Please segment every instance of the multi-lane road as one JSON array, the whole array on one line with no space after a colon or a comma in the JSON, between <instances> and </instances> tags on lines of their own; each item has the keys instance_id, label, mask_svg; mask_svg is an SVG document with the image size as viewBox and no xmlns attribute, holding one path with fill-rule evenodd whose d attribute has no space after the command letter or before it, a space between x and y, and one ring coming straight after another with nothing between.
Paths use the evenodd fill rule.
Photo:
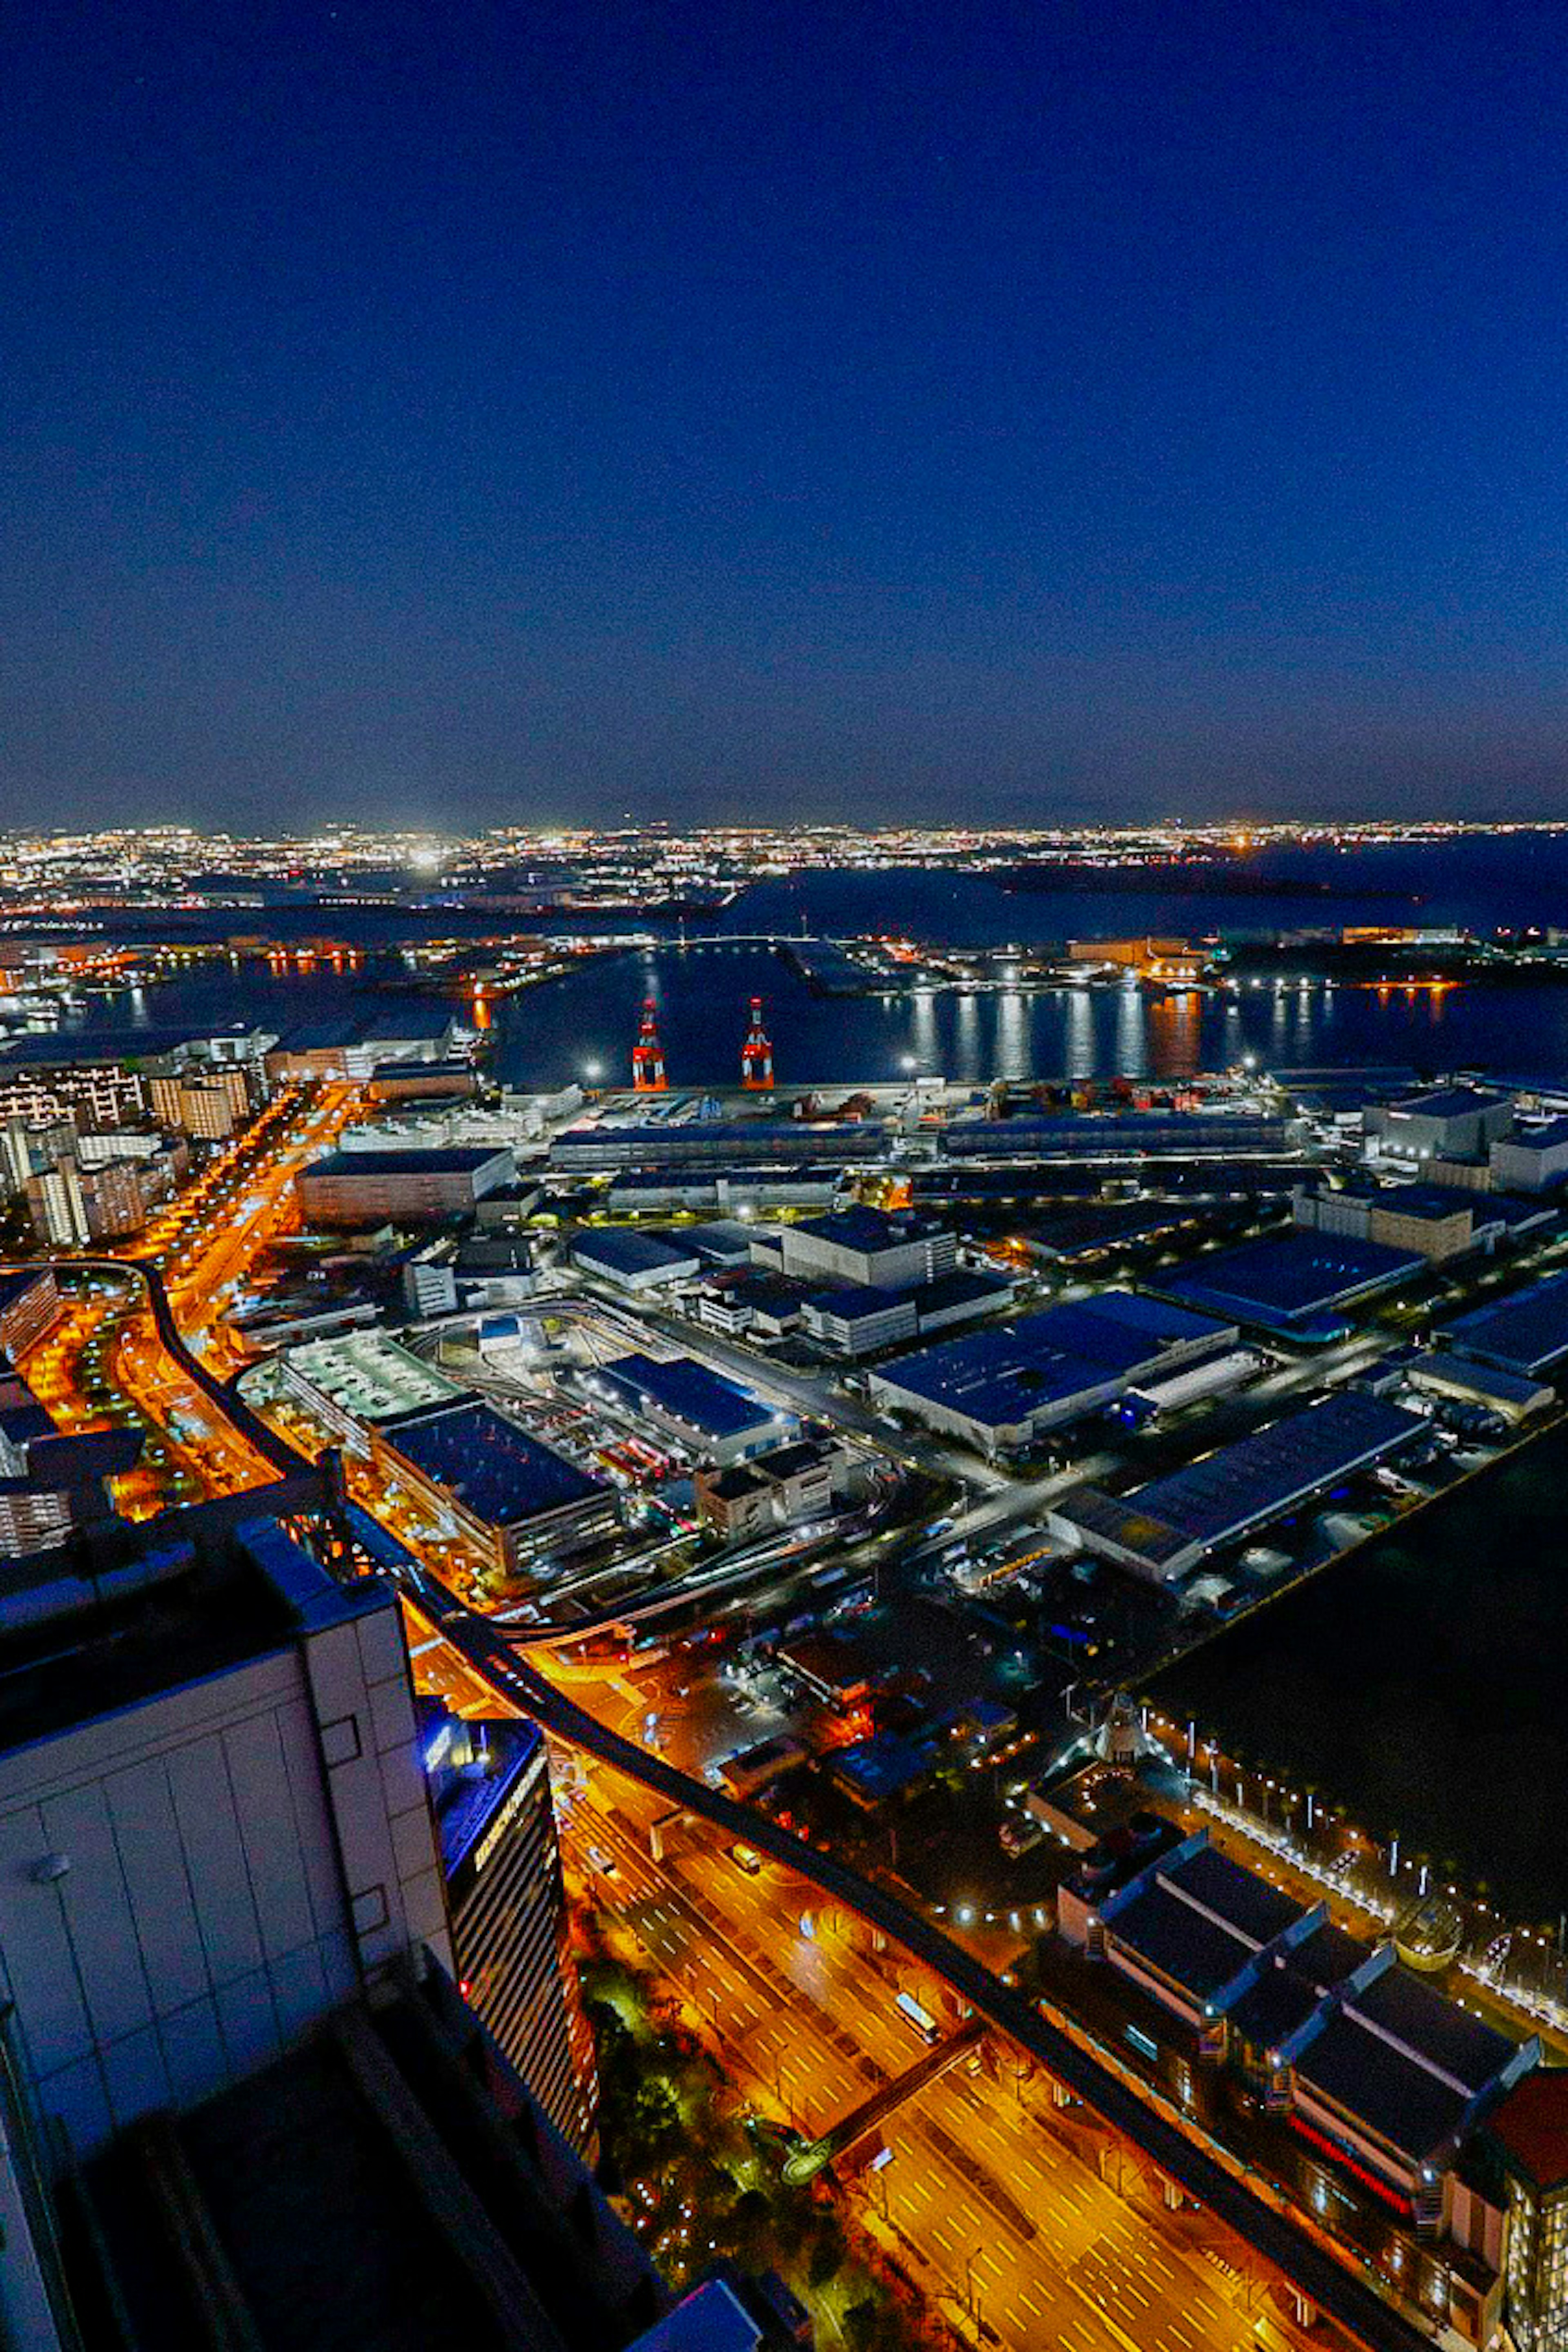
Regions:
<instances>
[{"instance_id":1,"label":"multi-lane road","mask_svg":"<svg viewBox=\"0 0 1568 2352\"><path fill-rule=\"evenodd\" d=\"M868 2231L932 2297L957 2298L984 2341L1022 2352L1061 2342L1083 2352L1202 2352L1247 2344L1261 2321L1290 2336L1265 2270L1197 2208L1165 2208L1157 2184L1086 2109L1055 2107L1046 2076L1006 2050L997 2068L974 2057L906 2100L880 2127L889 2160L843 2180ZM945 2013L939 1983L888 1945L879 1956L864 1926L773 1861L748 1872L710 1832L677 1832L659 1864L649 1859L648 1829L658 1803L618 1776L594 1766L562 1809L564 1858L587 1895L679 1990L757 2105L815 2138L924 2054L922 2035L895 2004L901 1989L937 2016Z\"/></svg>"}]
</instances>

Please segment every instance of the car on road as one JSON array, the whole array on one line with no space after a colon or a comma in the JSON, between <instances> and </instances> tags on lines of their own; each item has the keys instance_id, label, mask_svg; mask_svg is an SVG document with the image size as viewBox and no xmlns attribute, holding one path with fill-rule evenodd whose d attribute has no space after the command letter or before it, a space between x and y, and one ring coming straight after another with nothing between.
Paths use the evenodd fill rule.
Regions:
<instances>
[{"instance_id":1,"label":"car on road","mask_svg":"<svg viewBox=\"0 0 1568 2352\"><path fill-rule=\"evenodd\" d=\"M731 1857L746 1874L754 1876L760 1874L763 1866L762 1857L755 1849L743 1843L737 1843L730 1847Z\"/></svg>"}]
</instances>

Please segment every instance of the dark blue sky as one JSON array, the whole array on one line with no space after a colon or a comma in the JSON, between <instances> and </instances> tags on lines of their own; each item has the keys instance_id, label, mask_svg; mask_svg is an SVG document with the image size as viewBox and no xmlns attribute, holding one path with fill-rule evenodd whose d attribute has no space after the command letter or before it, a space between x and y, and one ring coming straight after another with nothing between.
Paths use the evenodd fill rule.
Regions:
<instances>
[{"instance_id":1,"label":"dark blue sky","mask_svg":"<svg viewBox=\"0 0 1568 2352\"><path fill-rule=\"evenodd\" d=\"M1290 809L1568 808L1568 53L1562 6L1430 0L660 0L146 5L132 0L16 0L0 33L0 821L183 815L250 824L333 814L526 820L610 814L1006 817Z\"/></svg>"}]
</instances>

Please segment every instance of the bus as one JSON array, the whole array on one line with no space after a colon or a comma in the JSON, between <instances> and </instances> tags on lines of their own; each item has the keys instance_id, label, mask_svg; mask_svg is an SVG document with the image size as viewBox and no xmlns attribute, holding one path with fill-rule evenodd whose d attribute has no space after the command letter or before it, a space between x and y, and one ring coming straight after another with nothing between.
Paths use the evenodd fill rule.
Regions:
<instances>
[{"instance_id":1,"label":"bus","mask_svg":"<svg viewBox=\"0 0 1568 2352\"><path fill-rule=\"evenodd\" d=\"M935 2043L940 2038L940 2028L936 2021L923 2006L906 1991L900 1991L896 1998L896 2006L917 2029L928 2043Z\"/></svg>"}]
</instances>

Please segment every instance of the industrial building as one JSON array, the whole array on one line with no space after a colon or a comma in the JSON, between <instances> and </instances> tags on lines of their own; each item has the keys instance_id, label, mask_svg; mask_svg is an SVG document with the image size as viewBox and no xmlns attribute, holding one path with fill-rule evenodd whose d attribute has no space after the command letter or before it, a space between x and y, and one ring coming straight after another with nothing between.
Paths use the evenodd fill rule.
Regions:
<instances>
[{"instance_id":1,"label":"industrial building","mask_svg":"<svg viewBox=\"0 0 1568 2352\"><path fill-rule=\"evenodd\" d=\"M1292 1193L1293 1222L1299 1229L1372 1243L1438 1263L1478 1250L1489 1250L1508 1236L1509 1223L1488 1195L1435 1184L1409 1183L1380 1187L1369 1181L1337 1189L1319 1181L1296 1187Z\"/></svg>"},{"instance_id":2,"label":"industrial building","mask_svg":"<svg viewBox=\"0 0 1568 2352\"><path fill-rule=\"evenodd\" d=\"M625 1168L613 1177L605 1202L612 1213L641 1214L679 1211L735 1218L791 1209L823 1209L833 1205L844 1178L843 1166L814 1160L800 1163L782 1161L765 1168L748 1168L742 1161L712 1170L658 1163Z\"/></svg>"},{"instance_id":3,"label":"industrial building","mask_svg":"<svg viewBox=\"0 0 1568 2352\"><path fill-rule=\"evenodd\" d=\"M697 1277L702 1265L696 1251L657 1235L619 1228L588 1228L577 1234L571 1245L572 1262L584 1273L633 1295Z\"/></svg>"},{"instance_id":4,"label":"industrial building","mask_svg":"<svg viewBox=\"0 0 1568 2352\"><path fill-rule=\"evenodd\" d=\"M942 1154L955 1159L1067 1160L1138 1160L1145 1158L1202 1160L1289 1157L1299 1151L1306 1130L1301 1119L1238 1114L1192 1112L1119 1113L954 1119L942 1134Z\"/></svg>"},{"instance_id":5,"label":"industrial building","mask_svg":"<svg viewBox=\"0 0 1568 2352\"><path fill-rule=\"evenodd\" d=\"M836 1479L844 1460L838 1447L830 1442L800 1440L727 1468L700 1470L696 1480L699 1514L706 1526L732 1541L763 1533L781 1524L795 1524L827 1516L832 1507Z\"/></svg>"},{"instance_id":6,"label":"industrial building","mask_svg":"<svg viewBox=\"0 0 1568 2352\"><path fill-rule=\"evenodd\" d=\"M1318 1343L1342 1337L1350 1328L1345 1310L1421 1273L1426 1261L1417 1254L1370 1242L1302 1232L1205 1256L1187 1269L1160 1277L1161 1292L1200 1309L1289 1339Z\"/></svg>"},{"instance_id":7,"label":"industrial building","mask_svg":"<svg viewBox=\"0 0 1568 2352\"><path fill-rule=\"evenodd\" d=\"M1511 1134L1490 1143L1488 1157L1492 1181L1501 1189L1537 1193L1562 1183L1568 1175L1568 1117L1560 1117L1550 1121L1516 1128Z\"/></svg>"},{"instance_id":8,"label":"industrial building","mask_svg":"<svg viewBox=\"0 0 1568 2352\"><path fill-rule=\"evenodd\" d=\"M556 1136L550 1146L551 1166L564 1172L605 1172L644 1168L741 1170L779 1163L831 1162L840 1166L879 1160L886 1150L887 1131L881 1123L823 1123L778 1118L732 1121L695 1119L682 1125L662 1118L626 1125L588 1120Z\"/></svg>"},{"instance_id":9,"label":"industrial building","mask_svg":"<svg viewBox=\"0 0 1568 2352\"><path fill-rule=\"evenodd\" d=\"M906 1290L888 1290L864 1285L827 1290L805 1300L804 1318L806 1328L823 1345L850 1359L870 1356L910 1339L930 1335L973 1320L1011 1301L1015 1286L1009 1278L996 1275L956 1270Z\"/></svg>"},{"instance_id":10,"label":"industrial building","mask_svg":"<svg viewBox=\"0 0 1568 2352\"><path fill-rule=\"evenodd\" d=\"M486 1192L515 1180L515 1165L510 1149L479 1146L402 1150L337 1150L302 1169L295 1182L302 1219L308 1225L344 1227L434 1223L470 1213Z\"/></svg>"},{"instance_id":11,"label":"industrial building","mask_svg":"<svg viewBox=\"0 0 1568 2352\"><path fill-rule=\"evenodd\" d=\"M1555 1369L1568 1354L1568 1271L1542 1279L1512 1296L1462 1315L1447 1327L1443 1336L1458 1353L1522 1377L1535 1378Z\"/></svg>"},{"instance_id":12,"label":"industrial building","mask_svg":"<svg viewBox=\"0 0 1568 2352\"><path fill-rule=\"evenodd\" d=\"M421 1752L441 1854L456 1975L462 1994L568 2143L589 2157L595 2150L597 2091L592 2037L583 2011L572 1954L547 1750L537 1726L517 1718L472 1721L455 1716L432 1698L417 1701Z\"/></svg>"},{"instance_id":13,"label":"industrial building","mask_svg":"<svg viewBox=\"0 0 1568 2352\"><path fill-rule=\"evenodd\" d=\"M372 1459L391 1477L402 1476L421 1491L434 1514L451 1513L497 1576L548 1577L563 1561L613 1536L620 1522L616 1490L607 1482L585 1473L486 1402L459 1398L390 1417L373 1431Z\"/></svg>"},{"instance_id":14,"label":"industrial building","mask_svg":"<svg viewBox=\"0 0 1568 2352\"><path fill-rule=\"evenodd\" d=\"M384 1332L363 1328L284 1349L258 1379L271 1380L353 1453L369 1459L371 1428L401 1414L458 1401L465 1392L438 1370Z\"/></svg>"},{"instance_id":15,"label":"industrial building","mask_svg":"<svg viewBox=\"0 0 1568 2352\"><path fill-rule=\"evenodd\" d=\"M1485 1160L1489 1145L1510 1133L1514 1114L1511 1096L1460 1085L1426 1090L1384 1105L1370 1105L1364 1115L1365 1130L1383 1154L1410 1160L1431 1158Z\"/></svg>"},{"instance_id":16,"label":"industrial building","mask_svg":"<svg viewBox=\"0 0 1568 2352\"><path fill-rule=\"evenodd\" d=\"M722 1468L749 1460L797 1437L800 1426L795 1415L768 1404L752 1392L689 1358L659 1360L635 1351L580 1374L583 1388L651 1426L706 1461Z\"/></svg>"},{"instance_id":17,"label":"industrial building","mask_svg":"<svg viewBox=\"0 0 1568 2352\"><path fill-rule=\"evenodd\" d=\"M805 1300L804 1323L811 1336L837 1354L853 1359L872 1355L919 1336L920 1324L912 1294L858 1284L824 1291Z\"/></svg>"},{"instance_id":18,"label":"industrial building","mask_svg":"<svg viewBox=\"0 0 1568 2352\"><path fill-rule=\"evenodd\" d=\"M1142 1832L1115 1832L1090 1851L1058 1898L1058 1925L1066 1939L1120 1979L1124 2042L1194 2114L1214 2116L1227 2075L1250 2103L1249 2153L1312 2217L1375 2266L1392 2294L1479 2348L1489 2342L1501 2311L1504 2219L1500 2198L1487 2193L1473 2152L1482 2126L1540 2062L1539 2042L1513 2042L1400 1964L1391 1943L1365 1944L1333 1925L1322 1902L1309 1906L1214 1849L1205 1830L1181 1840L1173 1826L1153 1819Z\"/></svg>"},{"instance_id":19,"label":"industrial building","mask_svg":"<svg viewBox=\"0 0 1568 2352\"><path fill-rule=\"evenodd\" d=\"M949 1230L909 1217L891 1215L872 1208L857 1206L783 1228L779 1237L782 1269L788 1276L811 1282L894 1290L906 1289L952 1272L956 1265L956 1239Z\"/></svg>"},{"instance_id":20,"label":"industrial building","mask_svg":"<svg viewBox=\"0 0 1568 2352\"><path fill-rule=\"evenodd\" d=\"M1270 1523L1358 1470L1371 1466L1427 1433L1423 1418L1373 1395L1342 1390L1120 1498L1089 1486L1076 1489L1050 1510L1049 1525L1057 1532L1155 1581L1168 1581L1185 1574L1208 1553Z\"/></svg>"},{"instance_id":21,"label":"industrial building","mask_svg":"<svg viewBox=\"0 0 1568 2352\"><path fill-rule=\"evenodd\" d=\"M1236 1340L1237 1328L1154 1299L1114 1289L1086 1300L1048 1307L1002 1328L966 1335L894 1360L870 1373L872 1399L991 1453L1021 1451L1047 1433L1110 1402L1129 1389Z\"/></svg>"}]
</instances>

